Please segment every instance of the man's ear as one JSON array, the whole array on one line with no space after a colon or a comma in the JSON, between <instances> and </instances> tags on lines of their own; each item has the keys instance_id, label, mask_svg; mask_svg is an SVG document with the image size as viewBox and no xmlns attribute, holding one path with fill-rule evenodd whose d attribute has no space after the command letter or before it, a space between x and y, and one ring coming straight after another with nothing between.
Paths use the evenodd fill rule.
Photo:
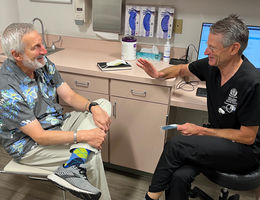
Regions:
<instances>
[{"instance_id":1,"label":"man's ear","mask_svg":"<svg viewBox=\"0 0 260 200\"><path fill-rule=\"evenodd\" d=\"M233 55L237 54L241 46L240 43L236 42L232 44L231 53Z\"/></svg>"},{"instance_id":2,"label":"man's ear","mask_svg":"<svg viewBox=\"0 0 260 200\"><path fill-rule=\"evenodd\" d=\"M11 53L14 59L19 62L22 61L23 58L21 53L18 52L14 50L12 50Z\"/></svg>"}]
</instances>

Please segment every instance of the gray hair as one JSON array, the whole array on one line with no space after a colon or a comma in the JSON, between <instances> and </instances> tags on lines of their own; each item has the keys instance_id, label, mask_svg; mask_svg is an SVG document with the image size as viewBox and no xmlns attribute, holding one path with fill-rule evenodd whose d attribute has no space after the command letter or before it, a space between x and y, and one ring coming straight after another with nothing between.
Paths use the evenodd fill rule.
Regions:
<instances>
[{"instance_id":1,"label":"gray hair","mask_svg":"<svg viewBox=\"0 0 260 200\"><path fill-rule=\"evenodd\" d=\"M11 51L14 50L17 52L22 53L24 53L24 45L22 41L23 36L26 34L31 32L35 30L33 27L33 25L29 23L12 23L5 29L2 35L1 42L2 48L6 56L10 59L14 61L15 61L12 55Z\"/></svg>"},{"instance_id":2,"label":"gray hair","mask_svg":"<svg viewBox=\"0 0 260 200\"><path fill-rule=\"evenodd\" d=\"M210 33L215 34L222 34L223 36L222 43L224 47L227 47L231 45L236 42L240 43L241 46L238 52L239 55L242 55L243 52L247 46L248 42L249 32L247 27L241 19L239 19L239 15L232 14L227 17L223 19L218 21L214 24L212 25L210 29Z\"/></svg>"}]
</instances>

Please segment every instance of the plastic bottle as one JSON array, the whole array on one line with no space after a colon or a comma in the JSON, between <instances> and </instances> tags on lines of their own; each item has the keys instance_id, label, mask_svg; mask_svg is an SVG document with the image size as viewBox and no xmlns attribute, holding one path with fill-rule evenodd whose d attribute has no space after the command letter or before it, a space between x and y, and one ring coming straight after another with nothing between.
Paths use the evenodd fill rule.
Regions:
<instances>
[{"instance_id":1,"label":"plastic bottle","mask_svg":"<svg viewBox=\"0 0 260 200\"><path fill-rule=\"evenodd\" d=\"M164 62L165 62L169 63L170 59L170 52L171 48L170 44L169 39L168 39L164 46L163 61Z\"/></svg>"}]
</instances>

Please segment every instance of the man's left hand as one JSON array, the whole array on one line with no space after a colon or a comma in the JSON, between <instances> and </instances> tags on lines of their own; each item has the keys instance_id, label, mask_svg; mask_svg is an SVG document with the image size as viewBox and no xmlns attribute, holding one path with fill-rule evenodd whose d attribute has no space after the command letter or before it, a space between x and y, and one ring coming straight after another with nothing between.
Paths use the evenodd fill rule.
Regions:
<instances>
[{"instance_id":1,"label":"man's left hand","mask_svg":"<svg viewBox=\"0 0 260 200\"><path fill-rule=\"evenodd\" d=\"M179 125L177 126L177 130L181 132L182 134L186 136L195 135L199 135L201 134L200 131L201 126L196 125L191 123L184 123L186 124Z\"/></svg>"}]
</instances>

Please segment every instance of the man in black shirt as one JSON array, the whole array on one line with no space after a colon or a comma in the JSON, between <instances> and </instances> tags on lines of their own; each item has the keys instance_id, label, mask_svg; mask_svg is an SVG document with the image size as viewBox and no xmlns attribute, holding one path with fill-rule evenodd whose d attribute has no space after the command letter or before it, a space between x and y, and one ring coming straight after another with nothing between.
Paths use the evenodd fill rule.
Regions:
<instances>
[{"instance_id":1,"label":"man in black shirt","mask_svg":"<svg viewBox=\"0 0 260 200\"><path fill-rule=\"evenodd\" d=\"M204 127L189 123L178 125L177 129L181 134L173 138L166 143L164 149L153 176L151 184L145 198L147 200L154 199L158 199L165 190L166 199L183 200L188 200L191 183L198 174L205 168L219 170L224 172L245 173L254 169L258 166L260 155L259 132L258 130L260 122L260 73L242 54L247 45L249 32L246 25L235 15L231 15L211 25L210 32L205 53L209 57L184 65L179 65L158 71L150 62L143 59L139 59L137 65L143 69L147 74L154 78L171 78L179 76L183 77L193 75L197 76L201 81L206 81L207 91L207 100L209 123L209 127Z\"/></svg>"}]
</instances>

